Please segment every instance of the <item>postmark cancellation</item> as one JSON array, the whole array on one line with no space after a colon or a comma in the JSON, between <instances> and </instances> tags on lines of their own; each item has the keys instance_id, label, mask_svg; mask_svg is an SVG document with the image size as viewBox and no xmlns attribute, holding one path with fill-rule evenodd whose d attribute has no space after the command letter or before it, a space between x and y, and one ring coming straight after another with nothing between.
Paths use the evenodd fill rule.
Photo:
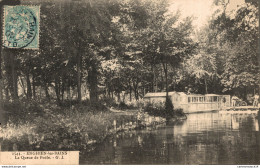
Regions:
<instances>
[{"instance_id":1,"label":"postmark cancellation","mask_svg":"<svg viewBox=\"0 0 260 168\"><path fill-rule=\"evenodd\" d=\"M40 12L40 6L25 6L20 5L16 6L4 6L4 17L3 22L4 20L3 33L3 46L7 48L17 48L34 49L38 49L39 47L39 34Z\"/></svg>"}]
</instances>

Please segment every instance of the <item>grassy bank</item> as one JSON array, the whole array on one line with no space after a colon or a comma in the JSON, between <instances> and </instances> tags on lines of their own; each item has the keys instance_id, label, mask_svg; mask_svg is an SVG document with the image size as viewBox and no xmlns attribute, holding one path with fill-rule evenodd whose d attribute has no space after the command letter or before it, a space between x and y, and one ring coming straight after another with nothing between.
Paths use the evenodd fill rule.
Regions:
<instances>
[{"instance_id":1,"label":"grassy bank","mask_svg":"<svg viewBox=\"0 0 260 168\"><path fill-rule=\"evenodd\" d=\"M2 151L27 150L91 150L93 145L93 144L101 142L109 135L117 132L118 131L126 131L131 129L135 129L141 126L145 126L163 122L164 120L159 117L152 117L142 112L138 112L138 110L133 110L129 113L124 111L120 113L112 112L109 109L113 106L109 106L108 103L101 103L89 104L85 101L80 105L73 105L69 107L59 106L55 104L43 104L35 102L20 102L18 103L5 103L4 110L11 113L9 113L9 120L6 125L2 126L0 137L1 139ZM124 109L129 109L129 106L124 106ZM117 105L118 109L122 109L123 108ZM139 109L135 105L133 109Z\"/></svg>"}]
</instances>

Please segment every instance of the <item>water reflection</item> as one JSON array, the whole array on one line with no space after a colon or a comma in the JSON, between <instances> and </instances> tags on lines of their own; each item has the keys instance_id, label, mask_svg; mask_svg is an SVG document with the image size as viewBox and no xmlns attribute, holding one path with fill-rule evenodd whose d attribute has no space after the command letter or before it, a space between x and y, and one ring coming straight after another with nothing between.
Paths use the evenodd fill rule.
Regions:
<instances>
[{"instance_id":1,"label":"water reflection","mask_svg":"<svg viewBox=\"0 0 260 168\"><path fill-rule=\"evenodd\" d=\"M173 125L163 125L151 130L152 129L148 129L137 131L132 131L131 133L123 132L110 138L102 144L97 147L96 150L86 155L81 155L81 164L260 164L260 145L259 122L259 118L252 114L243 115L225 114L219 114L219 112L190 114L187 119L187 120L179 122Z\"/></svg>"}]
</instances>

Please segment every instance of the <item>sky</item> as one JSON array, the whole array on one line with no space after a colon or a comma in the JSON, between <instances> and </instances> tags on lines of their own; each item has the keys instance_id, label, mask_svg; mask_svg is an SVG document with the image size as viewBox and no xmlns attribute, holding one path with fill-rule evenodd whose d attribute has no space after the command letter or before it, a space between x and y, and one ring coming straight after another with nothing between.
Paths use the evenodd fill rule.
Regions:
<instances>
[{"instance_id":1,"label":"sky","mask_svg":"<svg viewBox=\"0 0 260 168\"><path fill-rule=\"evenodd\" d=\"M197 28L199 28L206 24L208 19L213 13L216 9L217 8L212 5L213 4L213 0L170 0L171 5L169 9L169 10L173 12L177 10L178 9L181 11L182 17L193 16L196 18L193 22L193 25ZM227 11L230 11L237 8L238 5L242 5L244 2L244 0L230 0L230 2L228 6L227 7Z\"/></svg>"}]
</instances>

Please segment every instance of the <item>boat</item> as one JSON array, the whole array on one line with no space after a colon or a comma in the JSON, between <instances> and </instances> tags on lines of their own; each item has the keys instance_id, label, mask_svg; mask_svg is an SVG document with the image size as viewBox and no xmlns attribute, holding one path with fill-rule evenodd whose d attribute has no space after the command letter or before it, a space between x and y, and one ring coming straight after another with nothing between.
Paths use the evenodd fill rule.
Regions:
<instances>
[{"instance_id":1,"label":"boat","mask_svg":"<svg viewBox=\"0 0 260 168\"><path fill-rule=\"evenodd\" d=\"M202 95L204 94L189 94L182 92L169 92L168 95L172 102L175 109L181 109L186 113L194 113L201 112L218 111L226 107L230 107L230 95L226 95L208 94ZM164 103L166 99L166 92L158 92L154 93L147 93L144 97L145 104L146 103L151 103L155 105L158 104L164 104Z\"/></svg>"},{"instance_id":2,"label":"boat","mask_svg":"<svg viewBox=\"0 0 260 168\"><path fill-rule=\"evenodd\" d=\"M259 110L259 107L247 106L239 106L237 107L231 107L225 108L219 111L219 113L223 113L236 114L258 114Z\"/></svg>"}]
</instances>

